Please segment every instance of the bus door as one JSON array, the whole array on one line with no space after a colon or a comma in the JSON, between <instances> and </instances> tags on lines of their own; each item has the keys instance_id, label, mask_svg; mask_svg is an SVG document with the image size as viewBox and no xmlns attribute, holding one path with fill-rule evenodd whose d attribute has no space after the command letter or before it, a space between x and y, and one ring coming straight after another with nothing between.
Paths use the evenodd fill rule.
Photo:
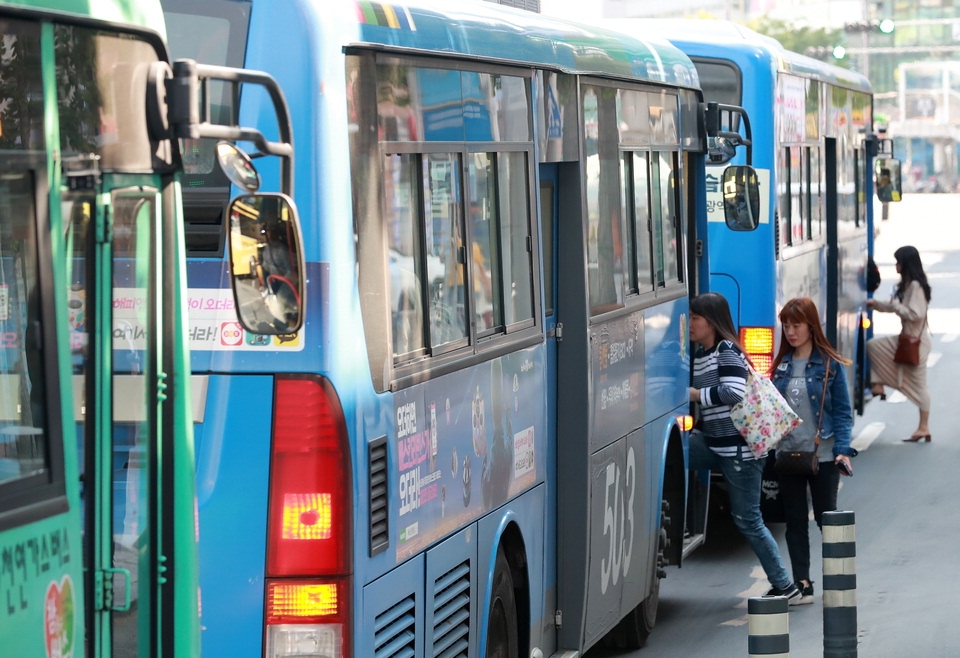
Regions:
<instances>
[{"instance_id":1,"label":"bus door","mask_svg":"<svg viewBox=\"0 0 960 658\"><path fill-rule=\"evenodd\" d=\"M74 413L78 428L84 525L83 538L86 656L169 656L175 643L172 617L176 611L170 592L175 574L186 596L196 602L196 587L175 568L172 544L174 514L183 501L173 501L171 454L191 437L175 431L164 401L174 398L171 368L160 360L165 350L173 351L169 334L173 325L164 316L160 274L165 253L160 242L161 195L148 184L129 185L121 176L99 174L95 160L77 163L65 177L69 190L62 202L70 261L68 302L73 366ZM192 491L192 473L177 482ZM176 298L175 290L167 290L165 297ZM187 501L190 519L194 507Z\"/></svg>"},{"instance_id":2,"label":"bus door","mask_svg":"<svg viewBox=\"0 0 960 658\"><path fill-rule=\"evenodd\" d=\"M826 232L826 291L826 337L833 346L838 344L837 330L839 310L839 292L841 287L839 261L840 260L838 227L839 222L837 140L833 138L825 138L825 167L824 171L826 191L825 204Z\"/></svg>"},{"instance_id":3,"label":"bus door","mask_svg":"<svg viewBox=\"0 0 960 658\"><path fill-rule=\"evenodd\" d=\"M545 377L547 392L547 436L554 445L557 434L557 341L562 339L563 326L557 319L557 309L558 297L556 293L556 239L559 191L559 173L557 164L539 164L539 214L542 249L541 267L543 274L543 304L545 312L546 352L547 371ZM546 517L547 529L546 535L548 545L555 546L556 514L547 513ZM545 557L544 572L549 582L551 574L556 574L556 551L548 550ZM554 599L545 601L545 610L556 610L556 583L548 591ZM556 474L556 448L548 452L553 458L548 465L548 473ZM550 476L548 482L556 482L555 478ZM555 494L550 498L555 501Z\"/></svg>"}]
</instances>

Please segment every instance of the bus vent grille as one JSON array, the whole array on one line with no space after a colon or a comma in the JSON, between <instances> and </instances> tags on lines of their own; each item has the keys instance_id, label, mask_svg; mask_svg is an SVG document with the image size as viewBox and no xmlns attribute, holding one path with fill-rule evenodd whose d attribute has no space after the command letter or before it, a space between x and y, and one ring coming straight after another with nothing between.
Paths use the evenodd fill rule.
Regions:
<instances>
[{"instance_id":1,"label":"bus vent grille","mask_svg":"<svg viewBox=\"0 0 960 658\"><path fill-rule=\"evenodd\" d=\"M780 256L780 229L779 212L775 210L774 215L774 238L775 242L774 247L774 252L775 260L779 260Z\"/></svg>"},{"instance_id":2,"label":"bus vent grille","mask_svg":"<svg viewBox=\"0 0 960 658\"><path fill-rule=\"evenodd\" d=\"M374 649L376 658L407 658L415 655L415 599L412 594L376 616L374 627Z\"/></svg>"},{"instance_id":3,"label":"bus vent grille","mask_svg":"<svg viewBox=\"0 0 960 658\"><path fill-rule=\"evenodd\" d=\"M224 210L229 198L229 188L192 188L184 190L183 196L184 228L187 253L188 257L221 258L224 253L225 232L224 225Z\"/></svg>"},{"instance_id":4,"label":"bus vent grille","mask_svg":"<svg viewBox=\"0 0 960 658\"><path fill-rule=\"evenodd\" d=\"M369 548L371 557L385 551L389 545L389 530L387 464L387 450L386 435L376 439L369 444L368 460L370 525L369 530L370 544Z\"/></svg>"},{"instance_id":5,"label":"bus vent grille","mask_svg":"<svg viewBox=\"0 0 960 658\"><path fill-rule=\"evenodd\" d=\"M444 658L464 657L468 656L470 619L470 561L464 561L436 580L434 584L434 597L433 656Z\"/></svg>"}]
</instances>

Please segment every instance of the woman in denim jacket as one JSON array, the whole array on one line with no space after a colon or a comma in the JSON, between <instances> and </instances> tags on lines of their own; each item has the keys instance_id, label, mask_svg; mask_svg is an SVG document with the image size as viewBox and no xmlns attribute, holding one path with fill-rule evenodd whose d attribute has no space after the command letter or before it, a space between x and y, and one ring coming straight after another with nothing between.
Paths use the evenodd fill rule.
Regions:
<instances>
[{"instance_id":1,"label":"woman in denim jacket","mask_svg":"<svg viewBox=\"0 0 960 658\"><path fill-rule=\"evenodd\" d=\"M782 439L778 451L818 451L820 464L818 475L780 475L780 492L786 519L786 538L794 578L802 593L799 603L812 603L814 592L810 577L809 512L806 492L809 487L816 523L822 530L822 513L836 510L840 474L851 475L850 458L858 453L850 446L853 419L845 369L850 362L837 353L827 340L821 328L818 310L810 298L796 298L787 302L779 314L782 328L779 352L772 365L772 382L804 422ZM814 443L818 428L821 439L818 446ZM825 389L824 380L827 372L829 362L829 378Z\"/></svg>"}]
</instances>

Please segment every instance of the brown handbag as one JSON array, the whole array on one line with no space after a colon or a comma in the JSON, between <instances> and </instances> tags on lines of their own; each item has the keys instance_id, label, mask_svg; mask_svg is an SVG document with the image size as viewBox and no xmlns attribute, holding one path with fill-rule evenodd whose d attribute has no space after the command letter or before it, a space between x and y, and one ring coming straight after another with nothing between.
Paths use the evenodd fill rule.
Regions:
<instances>
[{"instance_id":1,"label":"brown handbag","mask_svg":"<svg viewBox=\"0 0 960 658\"><path fill-rule=\"evenodd\" d=\"M913 336L906 333L900 333L898 344L894 357L894 362L905 365L918 366L920 359L919 353L921 338L918 336Z\"/></svg>"},{"instance_id":2,"label":"brown handbag","mask_svg":"<svg viewBox=\"0 0 960 658\"><path fill-rule=\"evenodd\" d=\"M894 362L905 365L918 366L920 362L920 347L922 335L927 323L927 319L925 315L924 323L918 336L913 336L902 331L899 336L898 345L894 357Z\"/></svg>"},{"instance_id":3,"label":"brown handbag","mask_svg":"<svg viewBox=\"0 0 960 658\"><path fill-rule=\"evenodd\" d=\"M820 439L820 430L830 370L830 362L828 356L820 413L817 430L815 437L815 446L813 451L785 451L777 450L776 454L775 469L778 475L814 476L819 473L819 461L818 450Z\"/></svg>"}]
</instances>

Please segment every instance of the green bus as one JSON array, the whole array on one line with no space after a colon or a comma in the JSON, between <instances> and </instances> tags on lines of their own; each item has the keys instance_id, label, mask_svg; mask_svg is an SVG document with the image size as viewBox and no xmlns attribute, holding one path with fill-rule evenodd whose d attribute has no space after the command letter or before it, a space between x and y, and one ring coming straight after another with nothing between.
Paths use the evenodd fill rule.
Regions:
<instances>
[{"instance_id":1,"label":"green bus","mask_svg":"<svg viewBox=\"0 0 960 658\"><path fill-rule=\"evenodd\" d=\"M234 301L252 310L246 317L269 317L277 302L262 280L269 224L282 227L291 265L277 276L297 292L293 308L248 328L251 334L296 331L302 319L299 225L291 200L292 139L285 101L273 79L259 73L169 61L160 3L148 0L0 0L0 649L3 656L61 658L85 656L198 656L200 629L193 425L187 341L181 180L191 144L202 137L247 142L279 172L279 193L257 194L259 177L245 153L223 141L220 162L247 193L229 206L234 248L249 254ZM241 127L239 106L220 118L209 116L207 98L217 92L239 100L241 87L251 98L266 97L278 117L275 139Z\"/></svg>"}]
</instances>

